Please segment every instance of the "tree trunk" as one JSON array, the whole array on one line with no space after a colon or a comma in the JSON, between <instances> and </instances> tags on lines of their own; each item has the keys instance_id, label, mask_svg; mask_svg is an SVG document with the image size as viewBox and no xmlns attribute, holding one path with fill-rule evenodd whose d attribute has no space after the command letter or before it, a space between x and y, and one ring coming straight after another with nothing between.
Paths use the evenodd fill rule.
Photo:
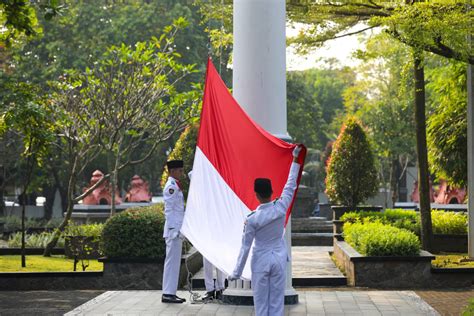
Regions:
<instances>
[{"instance_id":1,"label":"tree trunk","mask_svg":"<svg viewBox=\"0 0 474 316\"><path fill-rule=\"evenodd\" d=\"M65 228L66 228L71 217L74 205L74 190L76 182L76 176L77 178L76 171L78 162L76 157L74 160L69 180L67 192L67 208L65 217L63 221L58 228L54 230L54 234L52 239L47 245L43 254L46 257L50 257L53 249L56 245L58 240Z\"/></svg>"},{"instance_id":2,"label":"tree trunk","mask_svg":"<svg viewBox=\"0 0 474 316\"><path fill-rule=\"evenodd\" d=\"M0 165L0 217L6 216L5 215L5 204L4 199L5 181L5 169L3 165Z\"/></svg>"},{"instance_id":3,"label":"tree trunk","mask_svg":"<svg viewBox=\"0 0 474 316\"><path fill-rule=\"evenodd\" d=\"M391 171L390 188L392 195L392 202L393 208L398 199L398 187L399 183L400 171L399 163L398 159L392 158L391 161Z\"/></svg>"},{"instance_id":4,"label":"tree trunk","mask_svg":"<svg viewBox=\"0 0 474 316\"><path fill-rule=\"evenodd\" d=\"M429 174L427 153L426 130L425 103L424 67L422 64L422 53L418 51L414 51L414 67L415 89L415 115L416 137L416 144L418 164L418 181L420 201L421 231L421 238L422 248L428 251L431 251L432 238L432 228L430 204Z\"/></svg>"},{"instance_id":5,"label":"tree trunk","mask_svg":"<svg viewBox=\"0 0 474 316\"><path fill-rule=\"evenodd\" d=\"M46 199L45 203L44 204L44 218L48 220L52 219L53 209L54 200L56 189L57 188L53 185L45 185L43 188L43 195Z\"/></svg>"}]
</instances>

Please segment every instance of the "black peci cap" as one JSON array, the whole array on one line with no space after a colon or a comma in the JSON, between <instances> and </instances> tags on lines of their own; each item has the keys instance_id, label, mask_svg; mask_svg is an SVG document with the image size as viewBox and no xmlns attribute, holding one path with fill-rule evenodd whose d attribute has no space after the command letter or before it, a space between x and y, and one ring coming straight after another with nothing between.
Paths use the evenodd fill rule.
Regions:
<instances>
[{"instance_id":1,"label":"black peci cap","mask_svg":"<svg viewBox=\"0 0 474 316\"><path fill-rule=\"evenodd\" d=\"M267 178L256 178L254 182L254 191L260 195L265 197L270 195L273 193L272 189L271 180Z\"/></svg>"},{"instance_id":2,"label":"black peci cap","mask_svg":"<svg viewBox=\"0 0 474 316\"><path fill-rule=\"evenodd\" d=\"M184 163L183 160L171 160L166 163L167 165L168 170L173 169L179 168L183 168L184 167Z\"/></svg>"}]
</instances>

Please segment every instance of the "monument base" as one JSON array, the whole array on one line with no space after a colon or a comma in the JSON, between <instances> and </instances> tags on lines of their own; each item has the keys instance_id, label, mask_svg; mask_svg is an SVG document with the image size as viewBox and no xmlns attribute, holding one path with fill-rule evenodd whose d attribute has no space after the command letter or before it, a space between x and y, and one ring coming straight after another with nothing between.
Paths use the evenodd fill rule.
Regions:
<instances>
[{"instance_id":1,"label":"monument base","mask_svg":"<svg viewBox=\"0 0 474 316\"><path fill-rule=\"evenodd\" d=\"M253 294L251 289L241 289L229 288L224 291L222 298L223 303L227 304L236 305L245 305L250 306L254 305L253 298ZM294 289L285 289L285 296L284 305L293 305L298 304L298 295Z\"/></svg>"}]
</instances>

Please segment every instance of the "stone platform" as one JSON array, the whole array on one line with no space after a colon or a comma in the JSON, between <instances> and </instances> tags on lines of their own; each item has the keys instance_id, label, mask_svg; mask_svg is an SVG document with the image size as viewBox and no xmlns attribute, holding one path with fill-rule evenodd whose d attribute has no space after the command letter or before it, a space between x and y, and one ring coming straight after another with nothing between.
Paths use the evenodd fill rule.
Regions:
<instances>
[{"instance_id":1,"label":"stone platform","mask_svg":"<svg viewBox=\"0 0 474 316\"><path fill-rule=\"evenodd\" d=\"M308 315L408 315L440 315L433 308L412 291L309 291L297 291L299 296L299 304L285 307L285 315L297 316ZM189 300L183 304L167 304L161 303L161 291L108 291L65 314L69 316L78 315L180 315L206 315L233 316L254 315L254 308L250 306L238 306L215 303L201 304L190 304ZM178 296L188 298L187 292L179 291Z\"/></svg>"}]
</instances>

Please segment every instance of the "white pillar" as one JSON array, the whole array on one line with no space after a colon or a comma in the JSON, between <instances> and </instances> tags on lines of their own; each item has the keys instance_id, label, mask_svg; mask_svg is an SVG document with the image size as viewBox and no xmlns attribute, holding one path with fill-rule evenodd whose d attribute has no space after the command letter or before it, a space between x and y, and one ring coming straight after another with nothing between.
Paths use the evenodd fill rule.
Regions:
<instances>
[{"instance_id":1,"label":"white pillar","mask_svg":"<svg viewBox=\"0 0 474 316\"><path fill-rule=\"evenodd\" d=\"M285 0L234 0L233 15L233 29L234 40L233 51L233 95L249 116L267 131L272 134L287 141L291 139L287 132L286 91L286 15ZM241 299L224 299L230 303L246 305L248 301L244 297L252 297L250 282L232 282L224 294L229 296L238 295ZM285 294L285 304L294 304L298 302L298 296L292 286L291 260L287 267L287 284ZM290 257L291 257L291 218L287 226L285 237Z\"/></svg>"},{"instance_id":2,"label":"white pillar","mask_svg":"<svg viewBox=\"0 0 474 316\"><path fill-rule=\"evenodd\" d=\"M468 118L467 116L468 128L467 140L468 144L468 158L467 156L468 164L468 253L470 258L474 258L474 69L473 65L469 64L467 72L467 90L468 94L467 107ZM469 44L472 49L472 36L469 36Z\"/></svg>"},{"instance_id":3,"label":"white pillar","mask_svg":"<svg viewBox=\"0 0 474 316\"><path fill-rule=\"evenodd\" d=\"M233 95L249 116L270 133L281 138L289 138L287 131L286 94L286 13L284 0L234 0L233 23L234 30L233 61Z\"/></svg>"}]
</instances>

